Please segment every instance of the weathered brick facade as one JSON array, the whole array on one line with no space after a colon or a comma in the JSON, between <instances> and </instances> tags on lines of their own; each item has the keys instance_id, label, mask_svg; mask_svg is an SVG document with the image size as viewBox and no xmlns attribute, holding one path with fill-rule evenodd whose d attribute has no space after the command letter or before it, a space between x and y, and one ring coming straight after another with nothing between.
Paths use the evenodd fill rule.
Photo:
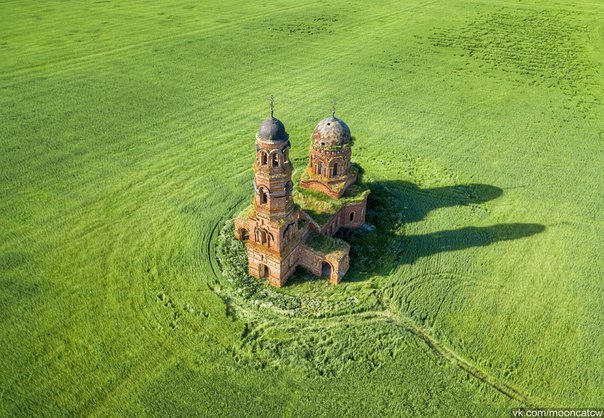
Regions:
<instances>
[{"instance_id":1,"label":"weathered brick facade","mask_svg":"<svg viewBox=\"0 0 604 418\"><path fill-rule=\"evenodd\" d=\"M235 220L235 235L238 240L246 240L250 276L266 278L271 285L281 288L299 265L317 276L328 276L331 283L338 284L349 267L349 244L329 239L341 228L356 228L364 225L367 199L366 193L359 200L343 203L322 225L294 204L292 195L293 189L292 175L293 169L289 156L290 142L282 122L272 117L262 123L256 137L256 159L254 163L254 196L251 210ZM340 199L350 185L356 182L358 176L351 166L350 131L343 121L333 117L319 122L314 132L309 164L300 186L325 193L332 199ZM318 241L323 246L316 249Z\"/></svg>"},{"instance_id":2,"label":"weathered brick facade","mask_svg":"<svg viewBox=\"0 0 604 418\"><path fill-rule=\"evenodd\" d=\"M357 181L357 175L351 164L351 137L349 127L338 118L332 117L320 121L313 132L313 143L310 150L309 163L305 175L301 180L301 187L323 192L333 198L338 199L344 194L346 188Z\"/></svg>"}]
</instances>

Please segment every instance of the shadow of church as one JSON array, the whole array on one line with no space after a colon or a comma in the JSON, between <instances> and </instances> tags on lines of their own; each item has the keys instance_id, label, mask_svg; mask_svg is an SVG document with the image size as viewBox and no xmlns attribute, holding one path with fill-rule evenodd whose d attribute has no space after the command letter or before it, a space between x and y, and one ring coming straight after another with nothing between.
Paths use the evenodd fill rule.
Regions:
<instances>
[{"instance_id":1,"label":"shadow of church","mask_svg":"<svg viewBox=\"0 0 604 418\"><path fill-rule=\"evenodd\" d=\"M433 210L450 207L479 205L503 196L503 189L494 186L483 184L469 184L423 189L410 182L396 180L367 183L371 190L369 197L367 213L367 223L373 226L376 230L343 230L339 235L351 244L351 270L344 279L350 281L360 281L375 275L386 275L402 264L411 264L420 258L442 253L492 245L498 242L527 238L545 231L545 225L530 223L521 223L499 224L477 227L472 226L418 235L408 235L404 225L422 221Z\"/></svg>"}]
</instances>

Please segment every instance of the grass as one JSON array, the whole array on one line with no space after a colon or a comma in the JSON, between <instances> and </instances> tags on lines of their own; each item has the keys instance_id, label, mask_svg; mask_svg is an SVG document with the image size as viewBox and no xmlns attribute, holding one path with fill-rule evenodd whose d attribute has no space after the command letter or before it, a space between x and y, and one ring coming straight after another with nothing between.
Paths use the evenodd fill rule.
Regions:
<instances>
[{"instance_id":1,"label":"grass","mask_svg":"<svg viewBox=\"0 0 604 418\"><path fill-rule=\"evenodd\" d=\"M356 183L348 187L342 197L338 199L331 198L324 193L299 187L299 177L293 176L296 185L293 192L294 201L321 226L326 224L345 204L350 203L359 202L365 199L369 192L369 188L361 182Z\"/></svg>"},{"instance_id":2,"label":"grass","mask_svg":"<svg viewBox=\"0 0 604 418\"><path fill-rule=\"evenodd\" d=\"M340 239L318 234L314 234L309 237L309 239L304 243L309 247L321 253L325 254L329 254L333 252L340 251L344 247L345 243Z\"/></svg>"},{"instance_id":3,"label":"grass","mask_svg":"<svg viewBox=\"0 0 604 418\"><path fill-rule=\"evenodd\" d=\"M236 218L239 220L243 221L247 221L247 220L250 215L254 211L253 204L250 204L237 214Z\"/></svg>"},{"instance_id":4,"label":"grass","mask_svg":"<svg viewBox=\"0 0 604 418\"><path fill-rule=\"evenodd\" d=\"M602 4L591 0L562 3L469 0L306 3L200 2L170 0L165 2L6 2L0 5L0 335L0 416L122 415L505 416L516 406L595 407L604 399L602 224L604 205L600 168L604 166ZM285 123L292 142L291 157L297 170L305 168L312 128L330 112L333 97L338 99L338 113L356 136L352 158L364 168L363 182L370 188L368 220L377 229L344 237L351 243L351 270L338 287L299 272L289 285L277 290L246 279L237 257L243 249L220 231L251 199L254 131L268 114L268 95L276 95L276 115Z\"/></svg>"}]
</instances>

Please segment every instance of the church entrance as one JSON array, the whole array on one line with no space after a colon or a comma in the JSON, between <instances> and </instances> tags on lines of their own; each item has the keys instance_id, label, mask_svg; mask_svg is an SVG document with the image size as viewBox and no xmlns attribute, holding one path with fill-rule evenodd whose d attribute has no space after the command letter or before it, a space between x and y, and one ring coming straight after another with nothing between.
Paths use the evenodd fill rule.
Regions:
<instances>
[{"instance_id":1,"label":"church entrance","mask_svg":"<svg viewBox=\"0 0 604 418\"><path fill-rule=\"evenodd\" d=\"M264 264L259 264L259 276L262 278L268 278L269 276L269 268Z\"/></svg>"},{"instance_id":2,"label":"church entrance","mask_svg":"<svg viewBox=\"0 0 604 418\"><path fill-rule=\"evenodd\" d=\"M329 279L331 275L331 266L329 263L325 262L322 263L321 276L322 278L326 278Z\"/></svg>"},{"instance_id":3,"label":"church entrance","mask_svg":"<svg viewBox=\"0 0 604 418\"><path fill-rule=\"evenodd\" d=\"M249 234L247 229L243 228L240 229L240 234L241 240L248 240L249 238Z\"/></svg>"}]
</instances>

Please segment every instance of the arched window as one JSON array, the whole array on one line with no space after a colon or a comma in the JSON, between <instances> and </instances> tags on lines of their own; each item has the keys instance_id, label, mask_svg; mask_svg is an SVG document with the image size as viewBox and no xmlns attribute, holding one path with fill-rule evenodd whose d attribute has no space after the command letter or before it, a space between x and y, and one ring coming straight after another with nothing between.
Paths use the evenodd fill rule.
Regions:
<instances>
[{"instance_id":1,"label":"arched window","mask_svg":"<svg viewBox=\"0 0 604 418\"><path fill-rule=\"evenodd\" d=\"M288 162L289 160L289 148L287 148L283 150L284 162Z\"/></svg>"},{"instance_id":2,"label":"arched window","mask_svg":"<svg viewBox=\"0 0 604 418\"><path fill-rule=\"evenodd\" d=\"M266 204L268 201L268 195L267 191L263 188L262 188L260 189L259 190L259 194L260 204Z\"/></svg>"},{"instance_id":3,"label":"arched window","mask_svg":"<svg viewBox=\"0 0 604 418\"><path fill-rule=\"evenodd\" d=\"M274 167L278 167L279 165L279 160L277 152L272 155L272 166Z\"/></svg>"},{"instance_id":4,"label":"arched window","mask_svg":"<svg viewBox=\"0 0 604 418\"><path fill-rule=\"evenodd\" d=\"M332 168L332 175L333 177L337 177L338 175L338 163L334 163L333 167Z\"/></svg>"},{"instance_id":5,"label":"arched window","mask_svg":"<svg viewBox=\"0 0 604 418\"><path fill-rule=\"evenodd\" d=\"M350 211L349 218L350 222L353 222L355 218L355 213L353 210L351 213Z\"/></svg>"},{"instance_id":6,"label":"arched window","mask_svg":"<svg viewBox=\"0 0 604 418\"><path fill-rule=\"evenodd\" d=\"M320 160L317 165L317 174L322 175L323 173L323 164Z\"/></svg>"},{"instance_id":7,"label":"arched window","mask_svg":"<svg viewBox=\"0 0 604 418\"><path fill-rule=\"evenodd\" d=\"M258 233L258 240L260 243L261 244L265 244L267 240L267 236L266 231L262 230L259 230Z\"/></svg>"},{"instance_id":8,"label":"arched window","mask_svg":"<svg viewBox=\"0 0 604 418\"><path fill-rule=\"evenodd\" d=\"M263 165L267 165L268 163L268 156L266 152L262 151L261 154L261 164Z\"/></svg>"}]
</instances>

